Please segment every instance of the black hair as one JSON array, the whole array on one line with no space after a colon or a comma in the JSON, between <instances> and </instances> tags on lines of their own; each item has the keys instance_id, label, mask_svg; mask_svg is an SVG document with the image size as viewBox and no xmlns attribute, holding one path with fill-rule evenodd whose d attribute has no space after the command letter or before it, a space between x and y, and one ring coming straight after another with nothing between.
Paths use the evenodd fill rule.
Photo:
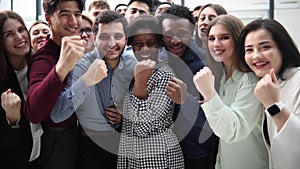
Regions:
<instances>
[{"instance_id":1,"label":"black hair","mask_svg":"<svg viewBox=\"0 0 300 169\"><path fill-rule=\"evenodd\" d=\"M203 5L200 5L196 6L193 10L193 11L200 10L202 6Z\"/></svg>"},{"instance_id":2,"label":"black hair","mask_svg":"<svg viewBox=\"0 0 300 169\"><path fill-rule=\"evenodd\" d=\"M123 16L119 14L114 11L108 10L109 11L104 11L102 12L95 18L94 23L92 27L93 31L95 35L98 33L98 26L100 23L103 24L107 24L113 22L118 23L122 23L124 31L124 32L127 38L127 28L128 24L126 20Z\"/></svg>"},{"instance_id":3,"label":"black hair","mask_svg":"<svg viewBox=\"0 0 300 169\"><path fill-rule=\"evenodd\" d=\"M247 24L241 33L238 42L238 54L239 58L245 67L246 69L251 70L249 66L247 64L245 60L245 48L244 50L246 36L251 32L256 31L260 29L264 29L271 33L273 39L282 55L282 65L278 73L276 74L278 75L280 79L284 80L283 73L287 68L296 67L300 66L300 56L299 51L293 40L287 31L278 21L271 19L265 19L259 18Z\"/></svg>"},{"instance_id":4,"label":"black hair","mask_svg":"<svg viewBox=\"0 0 300 169\"><path fill-rule=\"evenodd\" d=\"M83 0L43 0L43 7L44 11L46 14L53 15L53 13L57 10L57 6L60 2L65 1L74 1L78 2L80 11L82 12L84 7L84 3Z\"/></svg>"},{"instance_id":5,"label":"black hair","mask_svg":"<svg viewBox=\"0 0 300 169\"><path fill-rule=\"evenodd\" d=\"M149 8L149 12L152 12L152 7L154 6L152 0L130 0L128 4L129 7L133 2L137 1L138 2L139 2L147 4L147 5Z\"/></svg>"},{"instance_id":6,"label":"black hair","mask_svg":"<svg viewBox=\"0 0 300 169\"><path fill-rule=\"evenodd\" d=\"M160 27L158 18L155 17L155 16L148 14L143 14L145 15L140 15L135 18L134 19L130 24L128 27L128 45L132 45L132 44L134 40L134 36L135 36L137 31L141 29L149 29L154 33L159 44L160 45L161 45L162 37L162 31Z\"/></svg>"},{"instance_id":7,"label":"black hair","mask_svg":"<svg viewBox=\"0 0 300 169\"><path fill-rule=\"evenodd\" d=\"M124 4L120 4L116 5L116 6L114 10L116 11L117 8L121 6L125 6L128 7L128 5Z\"/></svg>"},{"instance_id":8,"label":"black hair","mask_svg":"<svg viewBox=\"0 0 300 169\"><path fill-rule=\"evenodd\" d=\"M195 23L193 15L191 11L187 7L180 5L175 5L173 4L165 10L163 11L159 17L160 25L161 25L164 19L185 19L189 20L190 24L191 30L194 30L194 25Z\"/></svg>"},{"instance_id":9,"label":"black hair","mask_svg":"<svg viewBox=\"0 0 300 169\"><path fill-rule=\"evenodd\" d=\"M171 6L172 4L173 3L165 2L158 2L157 5L156 3L153 11L155 11L156 10L158 6L165 4L167 4Z\"/></svg>"}]
</instances>

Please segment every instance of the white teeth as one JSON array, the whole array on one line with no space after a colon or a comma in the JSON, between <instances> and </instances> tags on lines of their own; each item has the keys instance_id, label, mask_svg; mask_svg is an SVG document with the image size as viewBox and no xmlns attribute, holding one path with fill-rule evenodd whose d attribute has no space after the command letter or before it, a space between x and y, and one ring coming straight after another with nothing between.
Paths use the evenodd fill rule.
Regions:
<instances>
[{"instance_id":1,"label":"white teeth","mask_svg":"<svg viewBox=\"0 0 300 169\"><path fill-rule=\"evenodd\" d=\"M15 46L18 47L22 47L27 43L23 42L21 43Z\"/></svg>"},{"instance_id":2,"label":"white teeth","mask_svg":"<svg viewBox=\"0 0 300 169\"><path fill-rule=\"evenodd\" d=\"M266 64L268 62L261 62L259 63L255 63L255 65L260 66Z\"/></svg>"},{"instance_id":3,"label":"white teeth","mask_svg":"<svg viewBox=\"0 0 300 169\"><path fill-rule=\"evenodd\" d=\"M150 57L152 55L139 55L142 57Z\"/></svg>"},{"instance_id":4,"label":"white teeth","mask_svg":"<svg viewBox=\"0 0 300 169\"><path fill-rule=\"evenodd\" d=\"M44 39L42 40L37 41L37 43L42 43L46 41Z\"/></svg>"}]
</instances>

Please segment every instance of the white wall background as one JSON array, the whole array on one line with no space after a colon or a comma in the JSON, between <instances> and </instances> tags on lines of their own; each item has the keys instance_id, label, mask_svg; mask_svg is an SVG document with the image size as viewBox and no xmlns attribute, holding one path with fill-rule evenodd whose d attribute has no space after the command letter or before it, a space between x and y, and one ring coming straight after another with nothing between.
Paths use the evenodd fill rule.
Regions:
<instances>
[{"instance_id":1,"label":"white wall background","mask_svg":"<svg viewBox=\"0 0 300 169\"><path fill-rule=\"evenodd\" d=\"M185 6L189 7L192 11L197 5L203 5L207 3L216 3L222 5L229 13L234 15L238 17L246 24L256 18L261 17L265 18L269 17L269 0L185 0ZM299 28L300 30L300 25L298 21L300 17L300 0L275 0L274 18L284 25L286 29L287 29L299 48L300 48L300 35ZM13 10L21 15L25 21L28 28L35 19L36 7L36 0L13 0ZM0 10L10 10L11 8L10 0L0 0ZM128 4L129 0L106 0L110 5L112 11L118 3L123 3ZM87 0L85 5L87 10L89 5L93 0ZM181 0L172 0L176 4L181 4ZM38 18L43 20L43 14Z\"/></svg>"}]
</instances>

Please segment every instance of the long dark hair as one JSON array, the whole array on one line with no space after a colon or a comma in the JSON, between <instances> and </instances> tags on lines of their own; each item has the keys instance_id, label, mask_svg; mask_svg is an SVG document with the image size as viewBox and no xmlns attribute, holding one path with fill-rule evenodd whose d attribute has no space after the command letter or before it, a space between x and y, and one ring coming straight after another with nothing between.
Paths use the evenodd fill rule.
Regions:
<instances>
[{"instance_id":1,"label":"long dark hair","mask_svg":"<svg viewBox=\"0 0 300 169\"><path fill-rule=\"evenodd\" d=\"M6 20L10 19L9 18L17 20L26 28L25 22L24 21L20 15L12 11L4 10L6 11L0 11L0 49L0 80L2 80L6 75L8 64L10 64L5 47L4 46L4 39L3 26ZM25 55L25 56L27 63L28 63L32 53L31 54L31 50L29 50L29 53ZM28 30L26 29L29 39L30 37L30 35Z\"/></svg>"},{"instance_id":2,"label":"long dark hair","mask_svg":"<svg viewBox=\"0 0 300 169\"><path fill-rule=\"evenodd\" d=\"M245 68L246 69L252 71L245 61L245 48L244 50L245 43L245 39L248 34L253 31L259 30L260 29L264 29L271 33L272 37L274 41L277 45L282 55L282 65L278 73L277 74L280 79L284 80L283 73L287 68L296 67L300 66L300 56L299 51L293 40L287 31L280 23L275 20L271 19L264 19L260 18L251 22L247 25L245 27L241 33L241 34L238 41L238 55Z\"/></svg>"}]
</instances>

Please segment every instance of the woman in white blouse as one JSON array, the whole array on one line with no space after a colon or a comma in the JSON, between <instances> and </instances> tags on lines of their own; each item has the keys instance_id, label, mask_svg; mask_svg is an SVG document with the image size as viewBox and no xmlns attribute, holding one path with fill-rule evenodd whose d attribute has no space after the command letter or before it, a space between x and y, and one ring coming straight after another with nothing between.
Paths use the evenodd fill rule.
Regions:
<instances>
[{"instance_id":1,"label":"woman in white blouse","mask_svg":"<svg viewBox=\"0 0 300 169\"><path fill-rule=\"evenodd\" d=\"M238 50L240 58L248 70L252 70L260 79L255 88L254 93L258 100L264 105L265 111L265 116L267 120L264 124L264 131L265 139L270 151L270 161L273 169L294 169L299 168L300 164L300 106L300 56L299 51L288 33L282 25L276 21L271 19L258 19L248 24L242 32L239 41Z\"/></svg>"},{"instance_id":2,"label":"woman in white blouse","mask_svg":"<svg viewBox=\"0 0 300 169\"><path fill-rule=\"evenodd\" d=\"M242 64L239 60L237 53L237 41L240 33L244 27L241 21L237 18L231 15L221 15L212 20L208 28L208 42L207 42L209 54L216 62L221 62L224 68L224 73L221 79L218 93L214 87L214 76L209 68L205 67L198 72L194 77L194 82L197 89L204 97L202 107L207 118L209 124L216 135L220 137L218 153L216 163L216 169L268 169L268 154L263 139L261 128L262 115L263 107L255 97L253 91L258 79L252 72L248 72L242 71Z\"/></svg>"}]
</instances>

